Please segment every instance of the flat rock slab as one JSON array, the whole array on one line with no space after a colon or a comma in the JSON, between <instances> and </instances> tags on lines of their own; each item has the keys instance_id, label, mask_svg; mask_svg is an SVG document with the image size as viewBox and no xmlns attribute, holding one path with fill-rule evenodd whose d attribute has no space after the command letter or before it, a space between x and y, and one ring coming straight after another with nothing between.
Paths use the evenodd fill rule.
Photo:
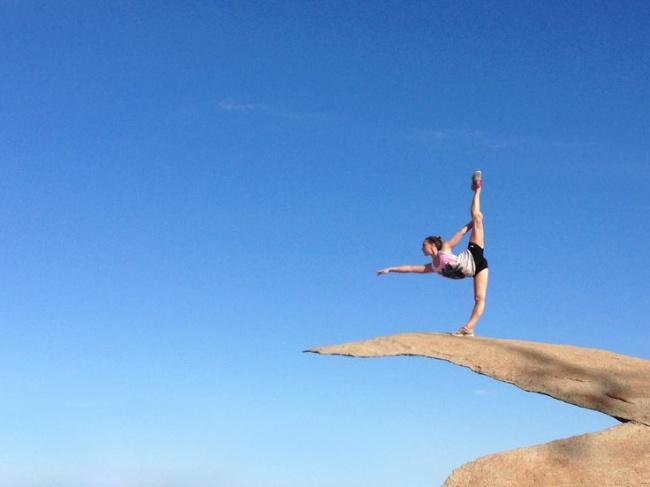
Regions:
<instances>
[{"instance_id":1,"label":"flat rock slab","mask_svg":"<svg viewBox=\"0 0 650 487\"><path fill-rule=\"evenodd\" d=\"M574 405L599 411L623 421L630 420L650 426L650 361L601 350L535 342L477 337L460 337L439 333L404 333L362 341L316 348L306 351L321 354L361 357L418 356L440 359L466 367L476 372L514 385L526 391L541 393Z\"/></svg>"},{"instance_id":2,"label":"flat rock slab","mask_svg":"<svg viewBox=\"0 0 650 487\"><path fill-rule=\"evenodd\" d=\"M550 442L539 446L513 450L483 457L455 469L445 482L444 487L559 486L594 486L613 487L650 485L650 427L630 422L603 431Z\"/></svg>"}]
</instances>

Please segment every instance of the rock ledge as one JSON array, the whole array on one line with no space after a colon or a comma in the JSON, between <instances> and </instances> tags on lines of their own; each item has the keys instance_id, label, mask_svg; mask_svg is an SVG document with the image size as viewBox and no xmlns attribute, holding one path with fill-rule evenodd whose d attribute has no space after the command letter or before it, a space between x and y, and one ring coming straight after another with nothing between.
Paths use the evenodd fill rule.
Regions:
<instances>
[{"instance_id":1,"label":"rock ledge","mask_svg":"<svg viewBox=\"0 0 650 487\"><path fill-rule=\"evenodd\" d=\"M324 355L339 355L359 357L419 356L443 360L466 367L476 372L516 386L526 391L544 394L568 403L602 412L626 423L603 431L555 441L545 444L486 456L457 468L444 483L446 487L471 486L478 487L536 485L570 486L585 485L617 486L624 485L650 485L650 361L601 350L562 345L478 337L459 337L438 333L403 333L368 340L315 348L306 351Z\"/></svg>"}]
</instances>

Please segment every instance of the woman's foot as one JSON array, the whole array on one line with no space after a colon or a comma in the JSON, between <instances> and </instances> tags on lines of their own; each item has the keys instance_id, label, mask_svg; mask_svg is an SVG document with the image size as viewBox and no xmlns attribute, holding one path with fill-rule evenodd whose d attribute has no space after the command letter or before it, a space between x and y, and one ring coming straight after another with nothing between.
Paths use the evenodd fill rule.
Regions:
<instances>
[{"instance_id":1,"label":"woman's foot","mask_svg":"<svg viewBox=\"0 0 650 487\"><path fill-rule=\"evenodd\" d=\"M460 328L455 332L451 333L452 336L462 336L460 337L469 336L475 336L473 330L469 329L464 326Z\"/></svg>"},{"instance_id":2,"label":"woman's foot","mask_svg":"<svg viewBox=\"0 0 650 487\"><path fill-rule=\"evenodd\" d=\"M475 171L472 176L472 183L471 187L472 191L475 191L482 188L482 172L480 171Z\"/></svg>"}]
</instances>

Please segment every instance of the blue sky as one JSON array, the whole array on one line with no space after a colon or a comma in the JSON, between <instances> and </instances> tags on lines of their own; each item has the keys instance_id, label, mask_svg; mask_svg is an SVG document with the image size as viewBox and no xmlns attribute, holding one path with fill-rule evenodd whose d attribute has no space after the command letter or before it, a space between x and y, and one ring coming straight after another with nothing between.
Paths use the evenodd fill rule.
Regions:
<instances>
[{"instance_id":1,"label":"blue sky","mask_svg":"<svg viewBox=\"0 0 650 487\"><path fill-rule=\"evenodd\" d=\"M649 128L650 7L644 2L354 2L44 2L7 0L0 3L0 168L0 275L1 371L0 484L11 486L172 487L179 486L280 487L437 485L458 465L482 455L600 429L616 424L611 418L513 388L442 362L413 358L355 360L302 354L304 348L407 331L450 331L465 322L472 305L471 282L450 282L435 276L374 276L376 268L421 262L420 241L428 234L450 235L468 220L470 172L483 169L486 252L491 268L487 309L477 331L486 336L571 344L648 358L647 286L650 196Z\"/></svg>"}]
</instances>

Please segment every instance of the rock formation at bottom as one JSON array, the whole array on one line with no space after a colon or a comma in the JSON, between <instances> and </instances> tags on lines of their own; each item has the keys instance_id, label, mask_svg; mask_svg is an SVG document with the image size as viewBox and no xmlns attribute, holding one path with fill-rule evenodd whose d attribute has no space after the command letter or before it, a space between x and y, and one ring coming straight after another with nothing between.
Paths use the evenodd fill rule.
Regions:
<instances>
[{"instance_id":1,"label":"rock formation at bottom","mask_svg":"<svg viewBox=\"0 0 650 487\"><path fill-rule=\"evenodd\" d=\"M571 486L609 486L613 487L650 485L650 427L630 422L598 432L550 442L545 444L527 448L522 448L486 456L455 469L445 483L444 487L477 486Z\"/></svg>"},{"instance_id":2,"label":"rock formation at bottom","mask_svg":"<svg viewBox=\"0 0 650 487\"><path fill-rule=\"evenodd\" d=\"M321 354L361 357L420 356L439 359L467 367L474 371L517 386L527 391L542 393L571 404L600 411L626 423L603 431L554 441L546 444L486 456L457 468L446 481L445 487L470 486L520 486L524 485L575 486L615 486L650 485L650 361L599 350L562 345L478 337L458 337L437 333L405 333L369 340L311 349L306 351Z\"/></svg>"}]
</instances>

